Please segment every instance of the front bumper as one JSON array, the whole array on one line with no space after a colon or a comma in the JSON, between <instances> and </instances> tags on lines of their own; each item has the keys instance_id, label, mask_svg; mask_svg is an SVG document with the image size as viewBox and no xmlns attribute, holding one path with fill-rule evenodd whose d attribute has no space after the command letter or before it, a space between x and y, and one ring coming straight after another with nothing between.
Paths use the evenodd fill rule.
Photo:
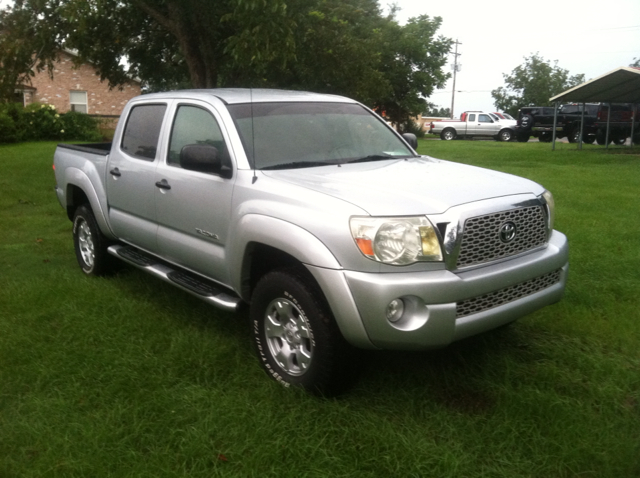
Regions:
<instances>
[{"instance_id":1,"label":"front bumper","mask_svg":"<svg viewBox=\"0 0 640 478\"><path fill-rule=\"evenodd\" d=\"M568 274L568 243L564 235L554 231L546 248L487 266L479 267L469 271L455 273L445 270L421 272L377 274L348 271L325 271L315 274L326 294L343 334L354 345L367 348L417 350L443 347L452 342L504 325L545 306L559 301L563 294ZM386 310L389 302L400 297L405 303L405 313L398 322L392 323L386 319ZM466 304L471 303L477 304L469 309Z\"/></svg>"}]
</instances>

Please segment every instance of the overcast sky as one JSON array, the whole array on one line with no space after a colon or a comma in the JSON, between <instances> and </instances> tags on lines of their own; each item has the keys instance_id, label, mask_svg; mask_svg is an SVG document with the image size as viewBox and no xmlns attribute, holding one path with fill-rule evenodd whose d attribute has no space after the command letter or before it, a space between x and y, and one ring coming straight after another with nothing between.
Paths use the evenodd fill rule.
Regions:
<instances>
[{"instance_id":1,"label":"overcast sky","mask_svg":"<svg viewBox=\"0 0 640 478\"><path fill-rule=\"evenodd\" d=\"M503 73L509 73L516 67L524 63L524 58L537 51L546 60L557 61L560 68L569 70L570 75L583 74L590 80L621 66L627 66L640 56L640 0L546 0L524 1L456 0L395 0L401 10L397 16L402 24L410 17L426 14L431 17L440 16L443 22L439 33L462 43L457 47L462 70L457 74L454 112L457 117L465 110L495 111L490 91L504 85ZM445 89L436 91L428 101L445 108L451 106L452 84L451 79ZM380 0L381 7L391 2ZM448 55L452 63L454 55ZM446 71L451 71L449 64Z\"/></svg>"}]
</instances>

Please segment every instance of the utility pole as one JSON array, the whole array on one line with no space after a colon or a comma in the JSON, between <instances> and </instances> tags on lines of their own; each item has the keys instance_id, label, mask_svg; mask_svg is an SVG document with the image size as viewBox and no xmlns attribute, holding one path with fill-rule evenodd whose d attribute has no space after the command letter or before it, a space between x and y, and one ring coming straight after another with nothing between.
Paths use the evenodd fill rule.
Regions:
<instances>
[{"instance_id":1,"label":"utility pole","mask_svg":"<svg viewBox=\"0 0 640 478\"><path fill-rule=\"evenodd\" d=\"M451 114L451 119L455 118L454 117L455 91L456 85L456 74L460 69L461 65L458 62L458 58L461 54L458 53L458 45L461 45L456 38L455 46L454 59L454 64L452 65L453 73L453 87L452 91Z\"/></svg>"}]
</instances>

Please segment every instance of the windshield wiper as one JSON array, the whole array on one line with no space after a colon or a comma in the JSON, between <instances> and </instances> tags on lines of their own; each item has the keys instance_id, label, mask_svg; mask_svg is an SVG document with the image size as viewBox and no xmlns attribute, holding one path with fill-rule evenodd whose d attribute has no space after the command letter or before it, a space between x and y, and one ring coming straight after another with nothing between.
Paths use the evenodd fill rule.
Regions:
<instances>
[{"instance_id":1,"label":"windshield wiper","mask_svg":"<svg viewBox=\"0 0 640 478\"><path fill-rule=\"evenodd\" d=\"M327 166L340 164L338 162L316 161L296 161L298 162L293 162L274 165L263 167L259 169L264 170L269 170L292 169L305 168L323 166Z\"/></svg>"},{"instance_id":2,"label":"windshield wiper","mask_svg":"<svg viewBox=\"0 0 640 478\"><path fill-rule=\"evenodd\" d=\"M381 153L375 154L359 158L346 161L346 163L354 163L372 161L392 159L403 159L403 156L395 156L385 153Z\"/></svg>"}]
</instances>

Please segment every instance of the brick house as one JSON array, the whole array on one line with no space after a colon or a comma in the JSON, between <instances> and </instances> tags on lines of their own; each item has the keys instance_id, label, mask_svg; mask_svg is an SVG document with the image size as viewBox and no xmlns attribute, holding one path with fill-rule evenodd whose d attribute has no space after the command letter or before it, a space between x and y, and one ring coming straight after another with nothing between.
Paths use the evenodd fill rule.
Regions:
<instances>
[{"instance_id":1,"label":"brick house","mask_svg":"<svg viewBox=\"0 0 640 478\"><path fill-rule=\"evenodd\" d=\"M122 91L118 88L110 89L107 81L102 81L94 68L89 64L82 64L77 67L74 63L75 55L69 51L61 51L55 64L52 79L47 71L37 72L28 85L19 85L16 91L16 99L26 105L36 102L54 105L59 113L75 111L106 118L118 118L129 99L141 94L141 86L139 81L132 80L122 87Z\"/></svg>"}]
</instances>

